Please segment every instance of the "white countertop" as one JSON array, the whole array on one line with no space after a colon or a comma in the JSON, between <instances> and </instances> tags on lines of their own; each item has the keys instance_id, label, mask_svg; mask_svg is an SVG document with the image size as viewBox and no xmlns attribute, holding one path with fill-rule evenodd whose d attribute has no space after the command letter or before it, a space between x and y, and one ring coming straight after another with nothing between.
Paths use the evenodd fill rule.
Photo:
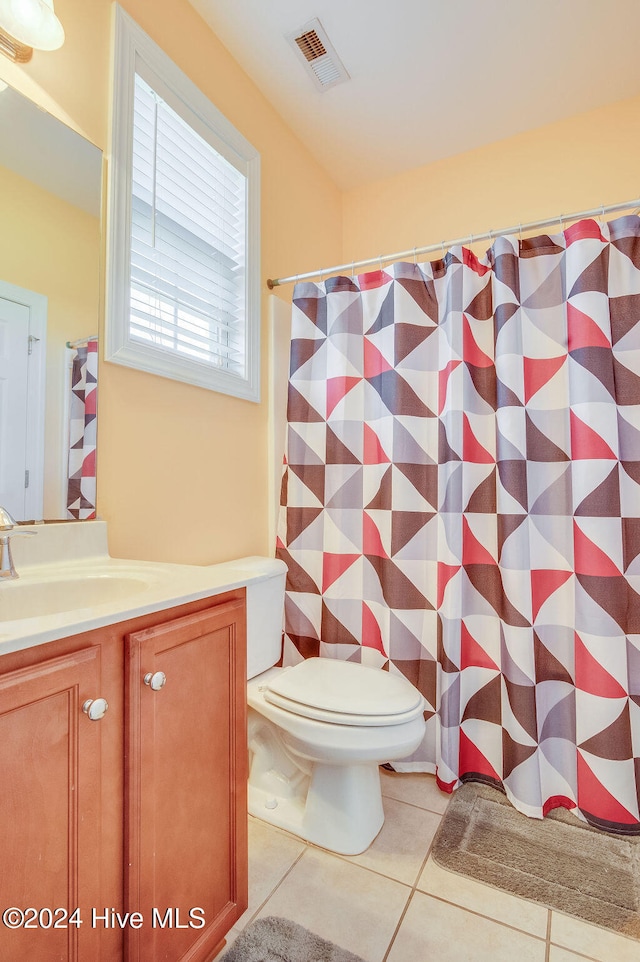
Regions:
<instances>
[{"instance_id":1,"label":"white countertop","mask_svg":"<svg viewBox=\"0 0 640 962\"><path fill-rule=\"evenodd\" d=\"M272 559L251 557L208 566L201 566L137 561L111 558L108 553L106 523L99 521L77 523L21 526L19 530L37 531L37 537L12 538L14 562L20 578L0 583L0 655L176 606L265 580L284 568L283 563Z\"/></svg>"}]
</instances>

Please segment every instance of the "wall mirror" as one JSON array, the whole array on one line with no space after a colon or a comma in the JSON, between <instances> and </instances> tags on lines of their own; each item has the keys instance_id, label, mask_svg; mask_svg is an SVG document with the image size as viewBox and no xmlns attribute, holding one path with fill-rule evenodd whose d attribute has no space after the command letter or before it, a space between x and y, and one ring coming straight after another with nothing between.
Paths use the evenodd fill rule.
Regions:
<instances>
[{"instance_id":1,"label":"wall mirror","mask_svg":"<svg viewBox=\"0 0 640 962\"><path fill-rule=\"evenodd\" d=\"M91 511L68 511L69 447L78 446L78 398L82 398L81 420L85 393L72 389L72 377L78 378L78 357L73 371L75 348L89 344L92 356L97 349L100 285L102 151L14 89L0 82L0 331L0 502L18 521L91 517ZM72 452L72 475L80 454Z\"/></svg>"}]
</instances>

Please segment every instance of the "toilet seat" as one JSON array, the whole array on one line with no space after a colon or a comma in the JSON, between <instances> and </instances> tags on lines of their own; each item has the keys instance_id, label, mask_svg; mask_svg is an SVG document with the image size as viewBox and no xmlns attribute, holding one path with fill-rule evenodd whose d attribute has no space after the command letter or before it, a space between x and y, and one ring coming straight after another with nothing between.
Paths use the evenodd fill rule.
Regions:
<instances>
[{"instance_id":1,"label":"toilet seat","mask_svg":"<svg viewBox=\"0 0 640 962\"><path fill-rule=\"evenodd\" d=\"M422 714L424 702L419 692L402 676L358 664L326 658L310 658L290 668L282 670L268 680L263 691L265 701L292 714L333 724L363 727L376 727L400 725L411 721Z\"/></svg>"}]
</instances>

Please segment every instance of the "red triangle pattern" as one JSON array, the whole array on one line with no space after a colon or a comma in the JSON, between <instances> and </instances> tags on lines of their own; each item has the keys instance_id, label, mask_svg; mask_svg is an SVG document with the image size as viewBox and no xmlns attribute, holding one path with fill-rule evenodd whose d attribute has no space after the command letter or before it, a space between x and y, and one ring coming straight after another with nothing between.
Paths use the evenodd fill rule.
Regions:
<instances>
[{"instance_id":1,"label":"red triangle pattern","mask_svg":"<svg viewBox=\"0 0 640 962\"><path fill-rule=\"evenodd\" d=\"M92 449L83 459L81 473L83 477L96 477L96 450Z\"/></svg>"},{"instance_id":2,"label":"red triangle pattern","mask_svg":"<svg viewBox=\"0 0 640 962\"><path fill-rule=\"evenodd\" d=\"M384 550L379 530L372 519L368 514L363 513L363 554L377 557L388 558L388 554Z\"/></svg>"},{"instance_id":3,"label":"red triangle pattern","mask_svg":"<svg viewBox=\"0 0 640 962\"><path fill-rule=\"evenodd\" d=\"M602 437L586 424L571 410L570 415L571 439L571 455L574 460L596 459L617 460L616 455Z\"/></svg>"},{"instance_id":4,"label":"red triangle pattern","mask_svg":"<svg viewBox=\"0 0 640 962\"><path fill-rule=\"evenodd\" d=\"M442 562L437 562L437 607L441 608L446 588L449 582L461 568L461 565L449 565Z\"/></svg>"},{"instance_id":5,"label":"red triangle pattern","mask_svg":"<svg viewBox=\"0 0 640 962\"><path fill-rule=\"evenodd\" d=\"M497 566L497 561L492 557L487 549L477 540L470 527L467 518L463 516L462 553L462 565L468 565L479 564L484 565Z\"/></svg>"},{"instance_id":6,"label":"red triangle pattern","mask_svg":"<svg viewBox=\"0 0 640 962\"><path fill-rule=\"evenodd\" d=\"M471 269L479 276L483 276L491 270L490 266L481 263L476 255L468 248L464 247L462 250L463 258L463 264Z\"/></svg>"},{"instance_id":7,"label":"red triangle pattern","mask_svg":"<svg viewBox=\"0 0 640 962\"><path fill-rule=\"evenodd\" d=\"M438 387L438 415L442 414L446 403L447 388L450 375L463 362L459 360L453 360L448 362L444 369L439 372L438 377L439 382Z\"/></svg>"},{"instance_id":8,"label":"red triangle pattern","mask_svg":"<svg viewBox=\"0 0 640 962\"><path fill-rule=\"evenodd\" d=\"M367 604L363 602L362 607L362 642L363 646L377 650L386 658L388 657L383 644L381 631L378 622Z\"/></svg>"},{"instance_id":9,"label":"red triangle pattern","mask_svg":"<svg viewBox=\"0 0 640 962\"><path fill-rule=\"evenodd\" d=\"M481 368L492 367L495 362L479 348L474 338L468 318L463 313L463 357L465 362Z\"/></svg>"},{"instance_id":10,"label":"red triangle pattern","mask_svg":"<svg viewBox=\"0 0 640 962\"><path fill-rule=\"evenodd\" d=\"M351 389L363 379L359 377L337 377L335 378L328 378L326 384L326 400L327 418L331 415L337 405L349 392Z\"/></svg>"},{"instance_id":11,"label":"red triangle pattern","mask_svg":"<svg viewBox=\"0 0 640 962\"><path fill-rule=\"evenodd\" d=\"M582 348L597 347L610 348L611 345L606 335L593 319L576 308L572 303L568 301L567 311L568 351L574 351Z\"/></svg>"},{"instance_id":12,"label":"red triangle pattern","mask_svg":"<svg viewBox=\"0 0 640 962\"><path fill-rule=\"evenodd\" d=\"M575 632L575 681L577 689L605 698L621 698L626 697L626 692L614 677L601 665L597 661L585 646L577 632Z\"/></svg>"},{"instance_id":13,"label":"red triangle pattern","mask_svg":"<svg viewBox=\"0 0 640 962\"><path fill-rule=\"evenodd\" d=\"M534 620L536 619L541 607L555 591L567 581L572 575L571 571L547 569L532 569L530 573L532 598L532 616Z\"/></svg>"},{"instance_id":14,"label":"red triangle pattern","mask_svg":"<svg viewBox=\"0 0 640 962\"><path fill-rule=\"evenodd\" d=\"M565 362L568 355L564 354L556 357L540 359L535 358L524 357L524 380L525 402L528 403L535 394L555 375Z\"/></svg>"},{"instance_id":15,"label":"red triangle pattern","mask_svg":"<svg viewBox=\"0 0 640 962\"><path fill-rule=\"evenodd\" d=\"M465 414L463 420L463 454L464 460L473 463L495 463L495 459L480 443L474 434L468 418Z\"/></svg>"},{"instance_id":16,"label":"red triangle pattern","mask_svg":"<svg viewBox=\"0 0 640 962\"><path fill-rule=\"evenodd\" d=\"M499 671L498 667L488 654L470 633L464 621L462 621L461 628L461 644L460 667L462 669L470 667L475 667L486 668Z\"/></svg>"},{"instance_id":17,"label":"red triangle pattern","mask_svg":"<svg viewBox=\"0 0 640 962\"><path fill-rule=\"evenodd\" d=\"M580 528L575 519L573 523L574 539L574 567L576 574L601 577L619 577L621 573L610 557L589 539Z\"/></svg>"},{"instance_id":18,"label":"red triangle pattern","mask_svg":"<svg viewBox=\"0 0 640 962\"><path fill-rule=\"evenodd\" d=\"M466 735L463 729L460 729L459 760L459 770L462 772L474 773L486 776L498 782L500 781L500 777L486 757L480 750Z\"/></svg>"},{"instance_id":19,"label":"red triangle pattern","mask_svg":"<svg viewBox=\"0 0 640 962\"><path fill-rule=\"evenodd\" d=\"M365 379L369 379L387 371L393 370L392 367L372 342L368 338L364 338L364 375Z\"/></svg>"},{"instance_id":20,"label":"red triangle pattern","mask_svg":"<svg viewBox=\"0 0 640 962\"><path fill-rule=\"evenodd\" d=\"M564 230L564 234L566 241L568 247L577 241L587 239L594 239L606 244L599 223L592 219L583 219L570 226Z\"/></svg>"},{"instance_id":21,"label":"red triangle pattern","mask_svg":"<svg viewBox=\"0 0 640 962\"><path fill-rule=\"evenodd\" d=\"M323 555L323 570L322 589L323 593L327 591L349 567L357 561L362 556L359 554L336 554L325 552Z\"/></svg>"},{"instance_id":22,"label":"red triangle pattern","mask_svg":"<svg viewBox=\"0 0 640 962\"><path fill-rule=\"evenodd\" d=\"M374 290L384 286L393 280L392 276L383 270L373 271L358 275L359 286L362 291Z\"/></svg>"},{"instance_id":23,"label":"red triangle pattern","mask_svg":"<svg viewBox=\"0 0 640 962\"><path fill-rule=\"evenodd\" d=\"M363 463L367 465L386 463L390 463L390 459L384 450L378 436L368 424L364 421L363 426Z\"/></svg>"},{"instance_id":24,"label":"red triangle pattern","mask_svg":"<svg viewBox=\"0 0 640 962\"><path fill-rule=\"evenodd\" d=\"M637 818L618 802L614 796L604 787L586 763L579 749L578 751L577 762L578 807L587 813L596 814L598 818L617 825L637 825Z\"/></svg>"}]
</instances>

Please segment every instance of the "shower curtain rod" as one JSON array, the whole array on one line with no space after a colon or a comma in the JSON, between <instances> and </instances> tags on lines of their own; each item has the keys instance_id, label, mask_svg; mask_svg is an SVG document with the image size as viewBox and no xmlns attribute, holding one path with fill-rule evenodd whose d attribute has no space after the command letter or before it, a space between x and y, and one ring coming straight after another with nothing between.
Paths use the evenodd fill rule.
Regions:
<instances>
[{"instance_id":1,"label":"shower curtain rod","mask_svg":"<svg viewBox=\"0 0 640 962\"><path fill-rule=\"evenodd\" d=\"M561 214L553 218L521 224L497 230L492 230L479 234L472 234L466 237L445 241L427 246L411 249L393 254L375 257L302 274L276 279L268 279L266 283L270 290L288 283L336 274L379 263L381 270L383 261L396 261L431 253L448 248L472 243L483 240L493 241L498 236L539 230L558 223L564 231L564 221L575 221L588 217L600 216L632 208L640 208L640 198L626 202L604 206L569 214Z\"/></svg>"}]
</instances>

